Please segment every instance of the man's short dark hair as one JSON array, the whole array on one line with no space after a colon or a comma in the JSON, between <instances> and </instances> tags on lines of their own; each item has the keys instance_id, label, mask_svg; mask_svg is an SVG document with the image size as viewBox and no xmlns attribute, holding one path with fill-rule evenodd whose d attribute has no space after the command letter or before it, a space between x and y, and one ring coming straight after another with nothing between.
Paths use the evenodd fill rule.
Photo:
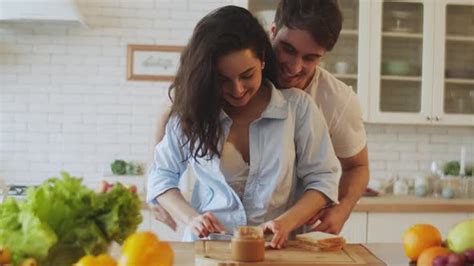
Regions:
<instances>
[{"instance_id":1,"label":"man's short dark hair","mask_svg":"<svg viewBox=\"0 0 474 266\"><path fill-rule=\"evenodd\" d=\"M290 29L295 29L304 30L310 33L315 42L326 49L328 51L332 50L338 39L342 26L342 15L337 0L280 0L275 17L275 23L277 32L284 26Z\"/></svg>"}]
</instances>

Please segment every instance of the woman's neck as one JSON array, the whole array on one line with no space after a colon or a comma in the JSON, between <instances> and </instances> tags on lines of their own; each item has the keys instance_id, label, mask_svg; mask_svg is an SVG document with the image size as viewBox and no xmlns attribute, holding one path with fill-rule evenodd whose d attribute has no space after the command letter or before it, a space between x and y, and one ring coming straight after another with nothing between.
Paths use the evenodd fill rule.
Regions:
<instances>
[{"instance_id":1,"label":"woman's neck","mask_svg":"<svg viewBox=\"0 0 474 266\"><path fill-rule=\"evenodd\" d=\"M224 110L227 114L233 120L250 120L252 121L260 117L262 112L264 111L270 101L271 97L271 88L262 83L261 87L254 96L245 106L235 107L228 104L224 105Z\"/></svg>"}]
</instances>

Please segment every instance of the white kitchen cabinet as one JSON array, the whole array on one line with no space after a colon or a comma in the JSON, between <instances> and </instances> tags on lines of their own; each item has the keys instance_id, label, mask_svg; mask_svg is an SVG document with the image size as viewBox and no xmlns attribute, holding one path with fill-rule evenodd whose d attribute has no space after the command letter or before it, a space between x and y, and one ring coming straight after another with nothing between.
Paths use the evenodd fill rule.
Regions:
<instances>
[{"instance_id":1,"label":"white kitchen cabinet","mask_svg":"<svg viewBox=\"0 0 474 266\"><path fill-rule=\"evenodd\" d=\"M368 118L369 80L369 55L370 51L369 42L369 31L359 29L368 29L370 25L370 2L366 0L339 0L344 19L343 26L339 39L332 51L328 52L322 59L321 66L328 70L336 77L352 87L359 96L365 120ZM272 22L278 1L274 0L234 0L233 4L247 8L256 16L267 31L269 30Z\"/></svg>"},{"instance_id":2,"label":"white kitchen cabinet","mask_svg":"<svg viewBox=\"0 0 474 266\"><path fill-rule=\"evenodd\" d=\"M435 9L435 26L436 32L434 42L435 59L434 66L434 74L433 113L435 121L438 119L439 123L446 124L474 125L474 19L474 1L470 0L441 0L436 2Z\"/></svg>"},{"instance_id":3,"label":"white kitchen cabinet","mask_svg":"<svg viewBox=\"0 0 474 266\"><path fill-rule=\"evenodd\" d=\"M442 0L436 1L418 0L388 1L378 0L371 3L371 26L370 89L370 101L369 122L444 125L474 125L474 24L471 17L474 12L474 2L470 0Z\"/></svg>"},{"instance_id":4,"label":"white kitchen cabinet","mask_svg":"<svg viewBox=\"0 0 474 266\"><path fill-rule=\"evenodd\" d=\"M344 237L348 243L367 243L367 218L368 216L366 212L353 212L349 218L346 222L342 231L340 235Z\"/></svg>"},{"instance_id":5,"label":"white kitchen cabinet","mask_svg":"<svg viewBox=\"0 0 474 266\"><path fill-rule=\"evenodd\" d=\"M445 239L450 230L458 223L469 218L469 213L378 213L372 212L374 213L368 213L368 221L367 226L368 230L367 239L367 243L401 243L403 234L406 229L412 225L422 223L431 224L440 230L443 239Z\"/></svg>"}]
</instances>

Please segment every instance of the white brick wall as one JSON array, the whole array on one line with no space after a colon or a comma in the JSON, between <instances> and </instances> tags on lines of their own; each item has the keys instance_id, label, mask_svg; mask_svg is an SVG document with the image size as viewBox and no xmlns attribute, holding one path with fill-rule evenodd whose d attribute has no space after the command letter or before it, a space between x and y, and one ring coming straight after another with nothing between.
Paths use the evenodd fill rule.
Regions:
<instances>
[{"instance_id":1,"label":"white brick wall","mask_svg":"<svg viewBox=\"0 0 474 266\"><path fill-rule=\"evenodd\" d=\"M149 162L154 144L155 124L159 117L160 108L169 104L167 93L168 82L131 82L126 80L126 44L160 44L185 45L196 22L212 9L233 2L229 0L80 0L79 5L90 28L56 24L0 23L0 175L6 178L8 183L37 183L56 174L63 169L87 179L98 179L109 171L109 163L117 158ZM470 151L474 150L474 128L367 125L372 177L386 178L396 171L403 175L411 175L424 169L431 160L448 160L457 159L461 142L470 143ZM472 163L473 157L470 152L468 158Z\"/></svg>"},{"instance_id":2,"label":"white brick wall","mask_svg":"<svg viewBox=\"0 0 474 266\"><path fill-rule=\"evenodd\" d=\"M467 160L470 164L474 163L474 127L425 126L389 125L380 125L368 124L366 128L368 135L369 158L372 178L389 178L395 175L403 177L413 177L428 170L432 161L444 162L452 160L459 160L461 147L464 143L467 149Z\"/></svg>"}]
</instances>

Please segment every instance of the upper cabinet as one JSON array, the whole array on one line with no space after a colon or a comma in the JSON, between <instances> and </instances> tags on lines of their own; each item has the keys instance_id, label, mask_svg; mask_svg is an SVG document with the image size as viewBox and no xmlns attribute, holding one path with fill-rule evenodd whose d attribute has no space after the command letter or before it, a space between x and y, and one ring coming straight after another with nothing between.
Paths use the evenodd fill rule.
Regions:
<instances>
[{"instance_id":1,"label":"upper cabinet","mask_svg":"<svg viewBox=\"0 0 474 266\"><path fill-rule=\"evenodd\" d=\"M343 28L335 48L323 58L321 65L356 91L361 102L366 122L381 123L449 125L474 125L474 0L339 0L344 19ZM278 0L234 0L235 4L248 8L260 21L266 29L270 28Z\"/></svg>"},{"instance_id":2,"label":"upper cabinet","mask_svg":"<svg viewBox=\"0 0 474 266\"><path fill-rule=\"evenodd\" d=\"M443 0L438 2L435 8L435 24L434 55L435 61L434 68L434 82L433 113L440 123L447 124L461 124L474 125L474 1L470 0L456 1Z\"/></svg>"},{"instance_id":3,"label":"upper cabinet","mask_svg":"<svg viewBox=\"0 0 474 266\"><path fill-rule=\"evenodd\" d=\"M432 114L432 100L433 82L432 78L433 66L433 22L434 22L432 1L386 1L378 0L372 2L371 45L372 49L370 69L371 67L370 100L371 107L369 120L375 122L400 123L430 123Z\"/></svg>"},{"instance_id":4,"label":"upper cabinet","mask_svg":"<svg viewBox=\"0 0 474 266\"><path fill-rule=\"evenodd\" d=\"M361 104L364 116L364 120L367 120L369 116L369 89L369 59L368 61L370 50L369 44L370 32L366 30L370 25L369 16L370 18L370 6L369 1L347 0L338 0L344 17L343 26L338 41L333 49L324 56L320 65L329 71L338 79L351 86L354 91L358 94Z\"/></svg>"},{"instance_id":5,"label":"upper cabinet","mask_svg":"<svg viewBox=\"0 0 474 266\"><path fill-rule=\"evenodd\" d=\"M474 125L474 20L474 2L470 0L451 0L428 1L419 0L387 1L378 0L372 2L371 30L370 99L369 121L383 123Z\"/></svg>"}]
</instances>

